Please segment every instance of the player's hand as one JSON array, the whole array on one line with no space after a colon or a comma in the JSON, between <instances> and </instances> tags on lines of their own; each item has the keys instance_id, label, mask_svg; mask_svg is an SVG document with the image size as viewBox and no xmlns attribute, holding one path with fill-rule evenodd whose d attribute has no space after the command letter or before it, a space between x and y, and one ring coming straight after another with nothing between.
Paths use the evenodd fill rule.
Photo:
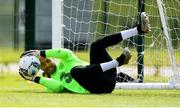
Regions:
<instances>
[{"instance_id":1,"label":"player's hand","mask_svg":"<svg viewBox=\"0 0 180 108\"><path fill-rule=\"evenodd\" d=\"M37 57L38 59L40 56L40 51L38 50L28 50L30 51L25 51L25 52L21 54L20 58L26 55L29 56L27 55L32 55Z\"/></svg>"},{"instance_id":2,"label":"player's hand","mask_svg":"<svg viewBox=\"0 0 180 108\"><path fill-rule=\"evenodd\" d=\"M35 77L36 76L29 76L21 72L19 72L20 76L24 79L26 80L33 81Z\"/></svg>"}]
</instances>

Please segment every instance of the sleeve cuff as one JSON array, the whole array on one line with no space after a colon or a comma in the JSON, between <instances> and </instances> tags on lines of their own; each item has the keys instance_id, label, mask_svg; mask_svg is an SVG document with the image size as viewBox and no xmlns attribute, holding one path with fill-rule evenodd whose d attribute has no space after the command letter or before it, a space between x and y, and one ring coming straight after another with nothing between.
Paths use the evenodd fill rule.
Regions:
<instances>
[{"instance_id":1,"label":"sleeve cuff","mask_svg":"<svg viewBox=\"0 0 180 108\"><path fill-rule=\"evenodd\" d=\"M33 81L39 84L40 78L38 75L37 77L35 77Z\"/></svg>"},{"instance_id":2,"label":"sleeve cuff","mask_svg":"<svg viewBox=\"0 0 180 108\"><path fill-rule=\"evenodd\" d=\"M45 50L41 50L40 52L40 56L44 57L45 58L46 57Z\"/></svg>"}]
</instances>

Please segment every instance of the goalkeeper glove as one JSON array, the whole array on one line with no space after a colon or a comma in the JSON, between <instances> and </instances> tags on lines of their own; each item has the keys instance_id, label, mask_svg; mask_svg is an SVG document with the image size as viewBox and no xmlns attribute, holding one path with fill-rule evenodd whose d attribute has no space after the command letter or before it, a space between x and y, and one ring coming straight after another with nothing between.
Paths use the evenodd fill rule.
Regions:
<instances>
[{"instance_id":1,"label":"goalkeeper glove","mask_svg":"<svg viewBox=\"0 0 180 108\"><path fill-rule=\"evenodd\" d=\"M31 76L24 74L26 73L19 72L20 75L23 79L31 81L35 81L34 80L36 76Z\"/></svg>"},{"instance_id":2,"label":"goalkeeper glove","mask_svg":"<svg viewBox=\"0 0 180 108\"><path fill-rule=\"evenodd\" d=\"M40 77L38 76L33 76L31 77L19 72L20 76L26 80L28 80L34 82L39 83L40 79Z\"/></svg>"}]
</instances>

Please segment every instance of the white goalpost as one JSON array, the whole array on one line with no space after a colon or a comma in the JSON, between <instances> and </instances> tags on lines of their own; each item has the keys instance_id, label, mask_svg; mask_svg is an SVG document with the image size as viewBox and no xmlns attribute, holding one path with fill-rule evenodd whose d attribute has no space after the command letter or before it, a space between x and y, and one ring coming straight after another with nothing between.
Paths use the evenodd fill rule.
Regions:
<instances>
[{"instance_id":1,"label":"white goalpost","mask_svg":"<svg viewBox=\"0 0 180 108\"><path fill-rule=\"evenodd\" d=\"M139 44L137 36L128 39L114 46L107 49L114 59L121 53L122 49L128 47L132 53L132 58L129 64L118 68L118 72L122 72L127 74L135 79L137 79L138 74L137 70L138 70L137 64L142 65L143 67L142 76L144 80L143 83L139 83L125 82L116 84L116 89L180 89L179 75L180 65L180 4L180 0L145 0L145 10L149 17L152 31L148 33L143 36L143 45ZM132 28L136 25L138 14L138 1L134 0L63 0L52 0L52 48L60 47L64 47L70 49L75 52L77 52L77 56L84 58L88 61L84 55L88 54L90 45L91 42L103 36L124 30ZM144 62L139 62L138 56L137 47L144 46L144 51L139 55L143 55Z\"/></svg>"},{"instance_id":2,"label":"white goalpost","mask_svg":"<svg viewBox=\"0 0 180 108\"><path fill-rule=\"evenodd\" d=\"M63 6L62 8L63 4L63 0L52 0L52 48L59 48L63 47L63 30L62 32L63 28L62 30L63 22Z\"/></svg>"},{"instance_id":3,"label":"white goalpost","mask_svg":"<svg viewBox=\"0 0 180 108\"><path fill-rule=\"evenodd\" d=\"M168 30L168 26L167 21L165 17L165 12L162 5L163 5L162 1L161 0L157 0L158 8L160 16L162 27L163 33L165 37L166 41L167 48L169 53L171 62L173 75L170 81L170 83L173 85L175 85L177 79L178 81L179 75L178 69L176 65L176 61L174 55L174 51L171 40L170 38L171 38Z\"/></svg>"}]
</instances>

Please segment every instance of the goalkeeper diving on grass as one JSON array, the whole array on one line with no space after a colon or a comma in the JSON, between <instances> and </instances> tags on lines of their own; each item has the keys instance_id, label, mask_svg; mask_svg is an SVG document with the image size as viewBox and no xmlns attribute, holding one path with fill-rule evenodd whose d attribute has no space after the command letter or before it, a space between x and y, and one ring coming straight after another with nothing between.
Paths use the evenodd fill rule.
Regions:
<instances>
[{"instance_id":1,"label":"goalkeeper diving on grass","mask_svg":"<svg viewBox=\"0 0 180 108\"><path fill-rule=\"evenodd\" d=\"M21 58L28 56L35 56L39 59L40 63L40 68L44 74L43 76L32 75L34 76L30 77L21 69L18 70L20 74L25 80L29 80L46 87L48 92L61 93L67 92L74 93L94 93L98 94L103 93L111 93L114 89L117 81L117 72L116 68L123 65L128 64L131 57L130 51L125 48L120 56L113 60L110 55L107 53L106 48L113 45L117 44L123 40L139 34L146 33L150 31L149 21L148 17L144 11L140 15L140 20L136 27L130 29L106 36L93 42L92 43L90 49L90 63L81 60L71 51L67 49L63 48L56 49L38 50L32 50L24 52L21 56ZM125 77L128 76L130 81L134 81L134 79L125 74L120 73ZM59 61L53 62L51 58L55 58ZM119 78L118 81L122 82Z\"/></svg>"}]
</instances>

